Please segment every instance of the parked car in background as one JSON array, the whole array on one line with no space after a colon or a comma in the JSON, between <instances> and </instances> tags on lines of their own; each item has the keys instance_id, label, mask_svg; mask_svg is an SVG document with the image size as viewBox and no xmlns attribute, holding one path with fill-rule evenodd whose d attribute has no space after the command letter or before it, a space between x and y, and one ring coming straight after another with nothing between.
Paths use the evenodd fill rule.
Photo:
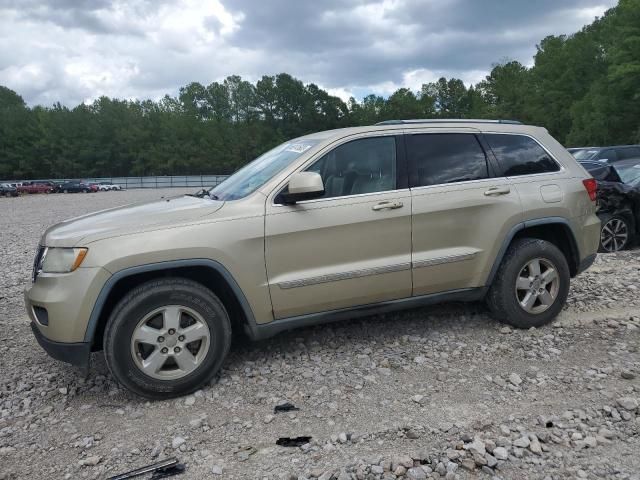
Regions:
<instances>
[{"instance_id":1,"label":"parked car in background","mask_svg":"<svg viewBox=\"0 0 640 480\"><path fill-rule=\"evenodd\" d=\"M3 183L5 184L0 184L0 196L13 197L15 197L19 195L17 188L9 184Z\"/></svg>"},{"instance_id":2,"label":"parked car in background","mask_svg":"<svg viewBox=\"0 0 640 480\"><path fill-rule=\"evenodd\" d=\"M99 190L99 184L95 182L85 182L89 187L91 192L98 192Z\"/></svg>"},{"instance_id":3,"label":"parked car in background","mask_svg":"<svg viewBox=\"0 0 640 480\"><path fill-rule=\"evenodd\" d=\"M593 147L587 147L571 148L567 150L579 161L587 161L591 160L596 161L613 163L627 159L640 158L640 145L621 145L619 146Z\"/></svg>"},{"instance_id":4,"label":"parked car in background","mask_svg":"<svg viewBox=\"0 0 640 480\"><path fill-rule=\"evenodd\" d=\"M23 194L51 193L53 190L53 186L48 182L38 182L26 181L21 184L17 189L18 193Z\"/></svg>"},{"instance_id":5,"label":"parked car in background","mask_svg":"<svg viewBox=\"0 0 640 480\"><path fill-rule=\"evenodd\" d=\"M101 191L111 191L122 190L121 186L110 182L100 182L98 185L98 189Z\"/></svg>"},{"instance_id":6,"label":"parked car in background","mask_svg":"<svg viewBox=\"0 0 640 480\"><path fill-rule=\"evenodd\" d=\"M61 193L88 193L92 191L91 187L87 184L79 181L69 181L57 185L57 186L55 191Z\"/></svg>"},{"instance_id":7,"label":"parked car in background","mask_svg":"<svg viewBox=\"0 0 640 480\"><path fill-rule=\"evenodd\" d=\"M597 181L598 215L602 222L600 240L600 252L613 252L621 250L633 244L634 240L640 235L640 158L619 161L613 164L592 161L580 162L585 168Z\"/></svg>"}]
</instances>

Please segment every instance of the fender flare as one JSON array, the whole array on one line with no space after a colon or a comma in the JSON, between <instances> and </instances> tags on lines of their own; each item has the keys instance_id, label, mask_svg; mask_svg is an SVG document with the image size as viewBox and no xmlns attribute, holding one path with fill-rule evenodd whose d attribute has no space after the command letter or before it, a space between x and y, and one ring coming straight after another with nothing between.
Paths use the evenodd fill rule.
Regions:
<instances>
[{"instance_id":1,"label":"fender flare","mask_svg":"<svg viewBox=\"0 0 640 480\"><path fill-rule=\"evenodd\" d=\"M541 217L543 218L534 219L519 223L513 226L504 238L501 246L495 259L485 284L488 286L492 284L494 278L508 248L516 234L520 231L530 227L543 225L560 224L567 228L569 232L570 246L575 256L577 263L576 268L579 268L581 258L574 232L568 220L563 217Z\"/></svg>"},{"instance_id":2,"label":"fender flare","mask_svg":"<svg viewBox=\"0 0 640 480\"><path fill-rule=\"evenodd\" d=\"M121 280L131 276L149 272L188 267L205 267L213 270L220 274L225 280L236 296L245 315L249 326L255 325L255 318L252 310L244 294L236 281L229 271L220 263L211 259L201 258L196 259L191 259L167 261L147 264L126 268L115 272L104 284L93 306L85 332L84 341L92 343L98 324L99 319L109 295L116 284Z\"/></svg>"}]
</instances>

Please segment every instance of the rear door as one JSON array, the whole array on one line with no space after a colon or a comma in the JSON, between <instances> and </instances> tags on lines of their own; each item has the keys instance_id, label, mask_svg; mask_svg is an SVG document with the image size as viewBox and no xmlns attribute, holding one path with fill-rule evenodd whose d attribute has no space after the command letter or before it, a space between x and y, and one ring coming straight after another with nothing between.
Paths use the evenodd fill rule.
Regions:
<instances>
[{"instance_id":1,"label":"rear door","mask_svg":"<svg viewBox=\"0 0 640 480\"><path fill-rule=\"evenodd\" d=\"M519 197L507 178L495 178L495 166L487 154L477 131L470 129L459 129L445 133L432 129L405 134L412 198L413 224L412 233L412 258L413 292L415 296L453 290L483 286L503 239L507 233L519 220L522 210Z\"/></svg>"},{"instance_id":2,"label":"rear door","mask_svg":"<svg viewBox=\"0 0 640 480\"><path fill-rule=\"evenodd\" d=\"M556 161L548 150L532 137L524 134L508 133L491 133L485 132L483 136L496 158L499 165L500 175L507 178L520 197L524 208L522 221L550 217L561 217L567 219L575 217L578 212L574 210L584 196L584 187L580 179L576 181L571 179L571 173L565 169ZM545 139L545 135L541 132L539 138Z\"/></svg>"},{"instance_id":3,"label":"rear door","mask_svg":"<svg viewBox=\"0 0 640 480\"><path fill-rule=\"evenodd\" d=\"M265 224L265 255L269 284L275 319L364 305L411 296L411 197L407 184L406 168L398 140L401 136L383 135L373 137L367 136L345 141L312 163L306 170L318 172L322 176L326 192L324 198L299 202L295 205L278 204L276 192L267 201Z\"/></svg>"}]
</instances>

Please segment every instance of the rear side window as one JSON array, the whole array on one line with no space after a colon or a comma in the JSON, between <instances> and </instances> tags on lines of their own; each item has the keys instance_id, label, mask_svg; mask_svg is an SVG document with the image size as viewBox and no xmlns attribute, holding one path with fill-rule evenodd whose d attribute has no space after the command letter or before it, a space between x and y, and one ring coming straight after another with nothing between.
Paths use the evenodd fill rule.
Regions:
<instances>
[{"instance_id":1,"label":"rear side window","mask_svg":"<svg viewBox=\"0 0 640 480\"><path fill-rule=\"evenodd\" d=\"M414 170L414 186L426 186L482 179L489 177L486 156L474 134L416 134L406 135L407 156L410 164Z\"/></svg>"},{"instance_id":2,"label":"rear side window","mask_svg":"<svg viewBox=\"0 0 640 480\"><path fill-rule=\"evenodd\" d=\"M618 160L618 156L615 150L613 149L606 149L608 150L601 151L597 157L600 160L606 160L612 162L614 162Z\"/></svg>"},{"instance_id":3,"label":"rear side window","mask_svg":"<svg viewBox=\"0 0 640 480\"><path fill-rule=\"evenodd\" d=\"M639 158L640 158L640 147L627 147L629 148L616 149L616 151L618 159Z\"/></svg>"},{"instance_id":4,"label":"rear side window","mask_svg":"<svg viewBox=\"0 0 640 480\"><path fill-rule=\"evenodd\" d=\"M557 171L561 168L540 145L536 141L529 137L523 135L503 134L485 134L484 136L495 155L502 170L502 176L513 176L537 174Z\"/></svg>"}]
</instances>

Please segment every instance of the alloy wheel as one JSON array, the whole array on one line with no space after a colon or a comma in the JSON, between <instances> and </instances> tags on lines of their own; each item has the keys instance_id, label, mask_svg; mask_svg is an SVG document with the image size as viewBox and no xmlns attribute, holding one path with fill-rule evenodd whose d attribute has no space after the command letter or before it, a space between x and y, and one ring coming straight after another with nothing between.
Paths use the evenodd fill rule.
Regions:
<instances>
[{"instance_id":1,"label":"alloy wheel","mask_svg":"<svg viewBox=\"0 0 640 480\"><path fill-rule=\"evenodd\" d=\"M131 353L135 364L144 374L156 379L167 380L174 380L182 378L188 375L199 367L207 355L211 344L210 332L207 323L199 313L189 307L178 305L167 305L154 310L141 319L136 326L131 337Z\"/></svg>"},{"instance_id":2,"label":"alloy wheel","mask_svg":"<svg viewBox=\"0 0 640 480\"><path fill-rule=\"evenodd\" d=\"M520 271L516 280L515 290L515 294L520 307L528 313L535 314L542 313L552 306L556 299L559 291L560 281L557 269L549 260L542 258L534 258L526 263Z\"/></svg>"},{"instance_id":3,"label":"alloy wheel","mask_svg":"<svg viewBox=\"0 0 640 480\"><path fill-rule=\"evenodd\" d=\"M601 244L603 249L608 252L615 252L624 249L628 240L628 226L622 219L616 218L612 218L603 225L601 231Z\"/></svg>"}]
</instances>

